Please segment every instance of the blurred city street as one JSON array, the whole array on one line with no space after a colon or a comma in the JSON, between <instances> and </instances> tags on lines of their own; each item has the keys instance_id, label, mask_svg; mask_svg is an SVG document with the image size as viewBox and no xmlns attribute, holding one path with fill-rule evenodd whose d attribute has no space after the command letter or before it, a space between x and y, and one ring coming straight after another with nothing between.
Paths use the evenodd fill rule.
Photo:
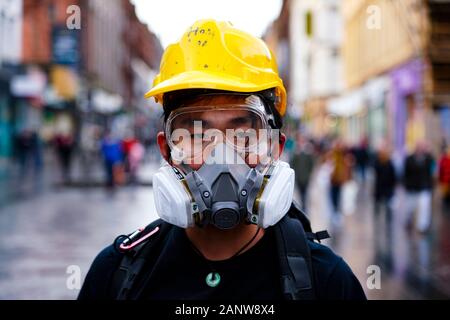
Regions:
<instances>
[{"instance_id":1,"label":"blurred city street","mask_svg":"<svg viewBox=\"0 0 450 320\"><path fill-rule=\"evenodd\" d=\"M310 199L311 207L309 212L314 230L328 229L332 238L324 243L335 249L338 254L345 258L356 274L363 286L369 299L448 299L450 295L450 209L444 210L437 196L433 202L433 213L432 232L425 235L406 229L406 214L404 208L405 192L398 186L394 206L393 217L390 224L385 214L375 214L370 179L364 185L360 185L356 208L352 214L344 215L339 225L333 224L327 205L327 200L323 196L326 191L317 186L317 180L311 187L311 194ZM381 271L381 290L375 289L369 290L366 285L366 281L370 275L368 267L372 265L379 266Z\"/></svg>"},{"instance_id":2,"label":"blurred city street","mask_svg":"<svg viewBox=\"0 0 450 320\"><path fill-rule=\"evenodd\" d=\"M151 179L161 164L160 146L174 162L185 141L172 134L177 124L182 129L197 116L223 120L216 111L227 113L238 103L234 102L225 108L195 100L203 94L247 94L259 101L261 109L239 102L238 109L258 116L247 126L267 129L272 133L281 128L284 151L281 157L294 171L283 169L295 178L295 196L311 220L314 231L327 229L332 236L323 243L333 248L350 265L370 299L450 299L450 19L450 0L348 0L198 1L199 5L180 0L151 1L139 0L0 0L0 299L74 299L96 254L120 235L133 231L157 219ZM238 191L238 197L255 194L247 213L254 215L264 193L262 187L256 192ZM215 19L209 27L189 27L198 19ZM188 134L203 139L199 145L206 149L208 135ZM145 95L157 86L154 97L146 100ZM234 203L223 200L209 203L222 211L219 202ZM161 186L180 187L161 179ZM212 38L190 41L192 35ZM199 111L188 108L194 99ZM270 135L265 146L276 144ZM210 196L210 192L189 192L193 194ZM221 28L230 32L218 38ZM277 165L272 148L266 148ZM198 199L192 200L192 210L198 206ZM197 151L187 144L186 150Z\"/></svg>"},{"instance_id":3,"label":"blurred city street","mask_svg":"<svg viewBox=\"0 0 450 320\"><path fill-rule=\"evenodd\" d=\"M79 291L69 289L66 284L68 278L67 267L79 265L83 279L96 254L121 234L128 233L157 219L151 186L140 184L113 190L97 186L81 186L63 187L50 183L44 186L36 186L37 190L29 194L18 195L14 198L4 200L0 208L0 262L0 288L0 299L75 299ZM450 212L443 212L438 201L434 201L432 234L424 235L406 231L401 205L403 201L403 192L398 189L398 206L390 226L382 215L375 217L370 194L370 183L366 180L366 187L360 187L355 213L343 216L340 223L334 223L330 216L329 206L317 176L311 186L309 201L311 206L309 213L315 230L329 229L332 239L324 241L347 261L354 271L370 299L448 299L450 295ZM366 284L369 274L367 270L370 265L379 265L381 272L381 288L369 290ZM150 162L144 170L147 178L158 166Z\"/></svg>"},{"instance_id":4,"label":"blurred city street","mask_svg":"<svg viewBox=\"0 0 450 320\"><path fill-rule=\"evenodd\" d=\"M80 185L65 187L51 181L51 177L42 177L40 184L31 184L21 190L15 190L14 197L2 200L0 207L0 240L2 244L0 248L0 288L1 286L0 299L74 299L78 295L78 290L69 290L66 285L68 267L72 265L79 266L84 277L93 259L101 249L112 243L116 236L130 232L156 219L154 207L152 189L145 183L128 186L117 190L104 188L99 184L90 186ZM143 175L148 178L148 170L154 171L154 165L150 164L142 167Z\"/></svg>"}]
</instances>

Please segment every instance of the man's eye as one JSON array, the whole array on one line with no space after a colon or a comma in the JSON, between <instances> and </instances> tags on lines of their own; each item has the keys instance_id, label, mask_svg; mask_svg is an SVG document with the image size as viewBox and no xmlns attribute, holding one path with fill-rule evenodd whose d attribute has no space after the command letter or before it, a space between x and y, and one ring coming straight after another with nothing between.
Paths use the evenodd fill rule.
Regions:
<instances>
[{"instance_id":1,"label":"man's eye","mask_svg":"<svg viewBox=\"0 0 450 320\"><path fill-rule=\"evenodd\" d=\"M252 132L236 132L234 137L239 140L248 142L250 140L254 141L255 140L258 138L257 134L256 134Z\"/></svg>"},{"instance_id":2,"label":"man's eye","mask_svg":"<svg viewBox=\"0 0 450 320\"><path fill-rule=\"evenodd\" d=\"M249 142L249 137L245 135L236 135L234 141L235 144L241 146L248 146Z\"/></svg>"}]
</instances>

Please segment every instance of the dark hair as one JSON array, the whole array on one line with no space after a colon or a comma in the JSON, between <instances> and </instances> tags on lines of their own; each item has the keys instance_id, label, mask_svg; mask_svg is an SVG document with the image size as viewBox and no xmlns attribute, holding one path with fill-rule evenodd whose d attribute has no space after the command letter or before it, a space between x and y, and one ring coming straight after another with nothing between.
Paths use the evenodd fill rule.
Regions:
<instances>
[{"instance_id":1,"label":"dark hair","mask_svg":"<svg viewBox=\"0 0 450 320\"><path fill-rule=\"evenodd\" d=\"M186 101L190 101L203 95L216 94L242 94L229 91L210 89L185 89L183 90L174 91L167 93L165 93L163 99L163 112L164 122L166 122L171 112L183 105ZM276 97L274 88L261 91L248 93L241 93L247 95L256 95L260 97L264 103L266 111L269 115L273 115L273 122L269 124L276 129L280 129L283 127L283 123L281 115L275 107Z\"/></svg>"}]
</instances>

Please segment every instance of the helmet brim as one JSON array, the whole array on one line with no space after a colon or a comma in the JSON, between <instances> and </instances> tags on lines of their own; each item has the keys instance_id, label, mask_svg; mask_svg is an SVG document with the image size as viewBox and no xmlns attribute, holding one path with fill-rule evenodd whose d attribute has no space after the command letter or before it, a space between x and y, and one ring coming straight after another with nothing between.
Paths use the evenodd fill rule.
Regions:
<instances>
[{"instance_id":1,"label":"helmet brim","mask_svg":"<svg viewBox=\"0 0 450 320\"><path fill-rule=\"evenodd\" d=\"M180 90L191 89L209 89L222 90L236 92L256 92L272 88L280 88L280 98L278 111L282 115L284 115L286 107L286 93L284 89L279 87L279 82L275 81L266 83L262 85L247 81L237 77L231 77L230 75L211 71L204 72L200 71L187 71L174 76L158 84L145 94L145 98L149 98L154 97L156 101L162 103L164 93Z\"/></svg>"}]
</instances>

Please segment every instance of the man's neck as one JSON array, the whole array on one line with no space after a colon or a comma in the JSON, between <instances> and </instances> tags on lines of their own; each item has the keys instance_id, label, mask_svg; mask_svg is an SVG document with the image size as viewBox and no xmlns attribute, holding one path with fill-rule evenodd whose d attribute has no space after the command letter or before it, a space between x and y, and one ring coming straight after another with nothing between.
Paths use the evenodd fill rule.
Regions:
<instances>
[{"instance_id":1,"label":"man's neck","mask_svg":"<svg viewBox=\"0 0 450 320\"><path fill-rule=\"evenodd\" d=\"M228 230L221 230L209 225L202 228L198 227L193 227L186 230L186 235L192 243L203 255L207 260L216 261L225 260L232 257L248 243L254 237L258 230L258 226L254 225L240 224L235 228ZM245 252L254 246L264 235L264 231L262 228L255 238L241 253Z\"/></svg>"}]
</instances>

